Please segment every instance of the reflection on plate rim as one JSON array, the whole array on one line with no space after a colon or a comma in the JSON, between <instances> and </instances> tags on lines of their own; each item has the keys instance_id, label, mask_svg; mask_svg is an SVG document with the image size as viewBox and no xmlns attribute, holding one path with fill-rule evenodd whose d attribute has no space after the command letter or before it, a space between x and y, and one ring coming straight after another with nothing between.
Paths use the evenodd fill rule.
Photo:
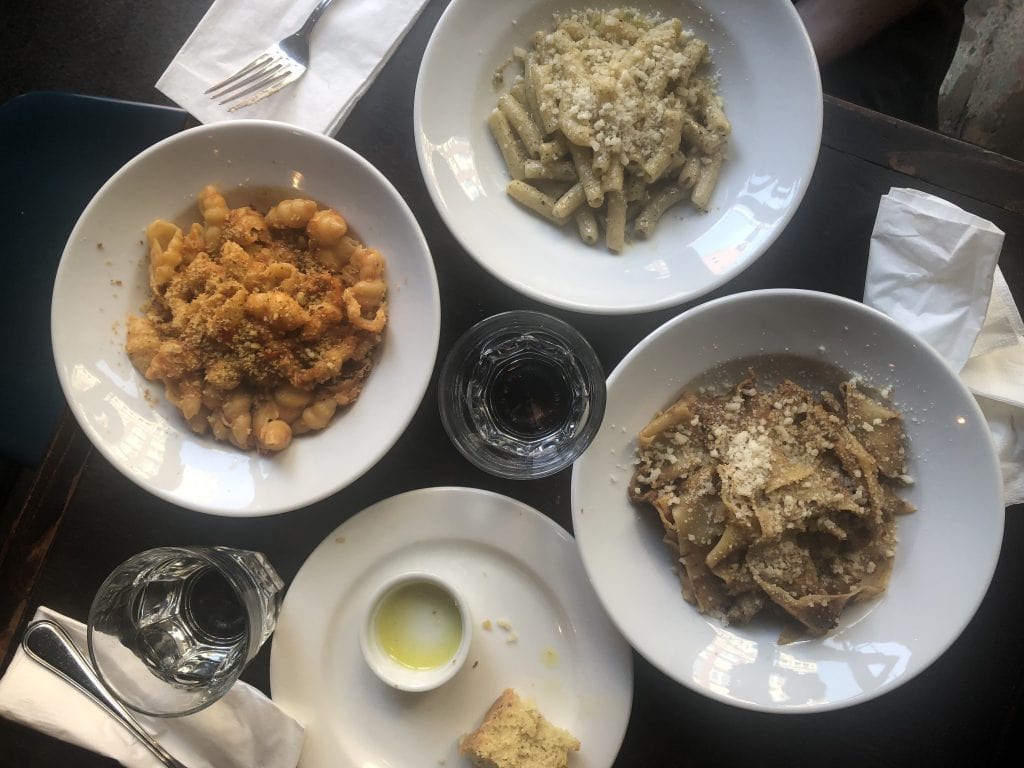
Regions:
<instances>
[{"instance_id":1,"label":"reflection on plate rim","mask_svg":"<svg viewBox=\"0 0 1024 768\"><path fill-rule=\"evenodd\" d=\"M1001 474L994 448L988 443L989 450L982 459L989 476L982 480L993 502L999 500L999 507L987 523L993 527L994 540L982 542L992 546L978 576L984 588L972 596L958 622L945 628L943 643L914 655L914 669L900 671L875 686L849 696L812 703L803 702L786 706L751 700L717 690L698 682L678 664L672 665L661 655L655 658L634 627L625 626L618 609L621 598L603 593L599 580L592 580L595 590L613 621L637 652L667 676L696 692L715 700L741 708L778 714L800 714L833 710L863 703L895 689L932 665L961 635L975 614L986 593L998 561L1004 523ZM649 347L665 337L678 337L680 326L694 315L717 312L749 300L800 300L833 303L874 322L920 350L920 354L948 373L948 384L958 391L973 431L985 430L985 420L975 400L956 374L937 352L882 313L853 300L821 292L798 289L766 289L739 293L713 300L688 310L668 320L641 340L614 369L608 379L609 411L618 390L618 383L634 361ZM587 544L588 535L601 538L589 521L595 519L581 511L581 477L589 451L574 465L571 490L572 518L583 561L589 575L595 566ZM713 619L701 616L692 605L685 602L680 595L678 609L693 612L681 618L684 623L705 624L716 637L730 637L755 646L760 642L753 634L744 635L744 627L728 627ZM852 629L871 613L876 602L887 599L884 595L873 601L851 606L847 629ZM843 631L841 627L823 638L811 639L789 646L772 645L775 649L798 648L809 643L827 645ZM622 500L612 511L631 510L629 514L640 517L625 498L625 488L620 485ZM632 446L633 435L622 425L623 446ZM664 384L654 389L664 394L669 388ZM676 381L675 392L686 382ZM911 547L915 541L909 540L902 546ZM666 551L666 568L671 563ZM676 575L668 570L675 585ZM601 434L593 445L598 446Z\"/></svg>"}]
</instances>

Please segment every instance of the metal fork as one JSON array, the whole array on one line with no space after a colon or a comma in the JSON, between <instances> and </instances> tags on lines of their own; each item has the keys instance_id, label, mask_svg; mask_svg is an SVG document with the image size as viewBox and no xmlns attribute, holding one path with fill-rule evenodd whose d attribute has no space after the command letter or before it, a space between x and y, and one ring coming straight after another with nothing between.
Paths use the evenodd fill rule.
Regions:
<instances>
[{"instance_id":1,"label":"metal fork","mask_svg":"<svg viewBox=\"0 0 1024 768\"><path fill-rule=\"evenodd\" d=\"M232 111L258 102L299 79L308 69L310 56L309 49L309 39L315 25L334 0L321 0L298 31L271 46L247 65L229 77L204 91L213 99L220 99L219 104L227 104L254 94L252 98L231 107Z\"/></svg>"}]
</instances>

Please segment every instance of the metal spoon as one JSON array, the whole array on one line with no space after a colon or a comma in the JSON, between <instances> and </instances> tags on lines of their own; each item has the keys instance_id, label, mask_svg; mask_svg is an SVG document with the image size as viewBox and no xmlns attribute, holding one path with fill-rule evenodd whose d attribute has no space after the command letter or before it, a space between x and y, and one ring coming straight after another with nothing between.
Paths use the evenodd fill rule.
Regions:
<instances>
[{"instance_id":1,"label":"metal spoon","mask_svg":"<svg viewBox=\"0 0 1024 768\"><path fill-rule=\"evenodd\" d=\"M188 768L164 749L112 695L105 687L63 627L52 621L44 619L32 623L27 628L22 639L22 646L28 656L60 676L88 696L136 736L140 742L168 768Z\"/></svg>"}]
</instances>

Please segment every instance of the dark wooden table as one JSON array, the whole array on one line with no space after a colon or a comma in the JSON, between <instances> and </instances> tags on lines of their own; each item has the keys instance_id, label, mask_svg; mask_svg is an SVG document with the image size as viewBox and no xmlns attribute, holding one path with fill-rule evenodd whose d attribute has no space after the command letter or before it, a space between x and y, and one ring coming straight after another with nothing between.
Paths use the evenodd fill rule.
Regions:
<instances>
[{"instance_id":1,"label":"dark wooden table","mask_svg":"<svg viewBox=\"0 0 1024 768\"><path fill-rule=\"evenodd\" d=\"M1001 558L985 602L958 641L926 672L882 698L841 711L803 716L774 716L737 709L711 701L669 680L634 653L635 690L631 720L616 766L903 766L915 761L930 765L1003 765L1024 751L1024 613L1019 606L1024 590L1024 509L1009 509ZM83 618L97 586L112 568L130 555L153 546L198 543L222 544L265 551L288 582L314 547L343 520L380 499L423 486L460 485L489 489L529 503L571 531L568 471L538 482L499 481L474 469L450 446L437 416L435 379L405 435L375 468L345 490L308 508L270 518L236 519L208 516L180 509L147 494L112 467L90 444L69 414L63 417L26 498L0 529L0 659L5 669L27 620L39 604ZM994 222L1007 234L1000 265L1020 304L1024 297L1024 164L826 97L824 133L818 165L802 205L786 231L755 265L711 296L764 287L801 287L861 299L869 237L880 196L894 186L910 186L934 193ZM685 307L626 318L605 318L552 311L515 294L484 272L454 240L431 203L416 162L411 115L414 84L423 48L446 2L432 2L337 136L380 168L415 211L435 257L442 297L441 353L474 321L509 308L544 308L576 325L592 342L609 371L639 339ZM0 766L107 765L111 762L6 721L0 721ZM269 690L266 648L244 675L254 685Z\"/></svg>"}]
</instances>

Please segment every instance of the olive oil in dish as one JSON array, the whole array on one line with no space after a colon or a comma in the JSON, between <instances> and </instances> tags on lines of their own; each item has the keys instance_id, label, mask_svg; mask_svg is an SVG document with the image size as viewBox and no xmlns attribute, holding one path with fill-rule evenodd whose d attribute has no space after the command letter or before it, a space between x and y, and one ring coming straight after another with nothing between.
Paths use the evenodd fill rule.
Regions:
<instances>
[{"instance_id":1,"label":"olive oil in dish","mask_svg":"<svg viewBox=\"0 0 1024 768\"><path fill-rule=\"evenodd\" d=\"M452 596L439 585L426 581L413 581L397 587L384 597L375 615L374 628L380 646L393 660L410 669L423 670L435 669L454 659L462 641L463 628L459 608Z\"/></svg>"}]
</instances>

